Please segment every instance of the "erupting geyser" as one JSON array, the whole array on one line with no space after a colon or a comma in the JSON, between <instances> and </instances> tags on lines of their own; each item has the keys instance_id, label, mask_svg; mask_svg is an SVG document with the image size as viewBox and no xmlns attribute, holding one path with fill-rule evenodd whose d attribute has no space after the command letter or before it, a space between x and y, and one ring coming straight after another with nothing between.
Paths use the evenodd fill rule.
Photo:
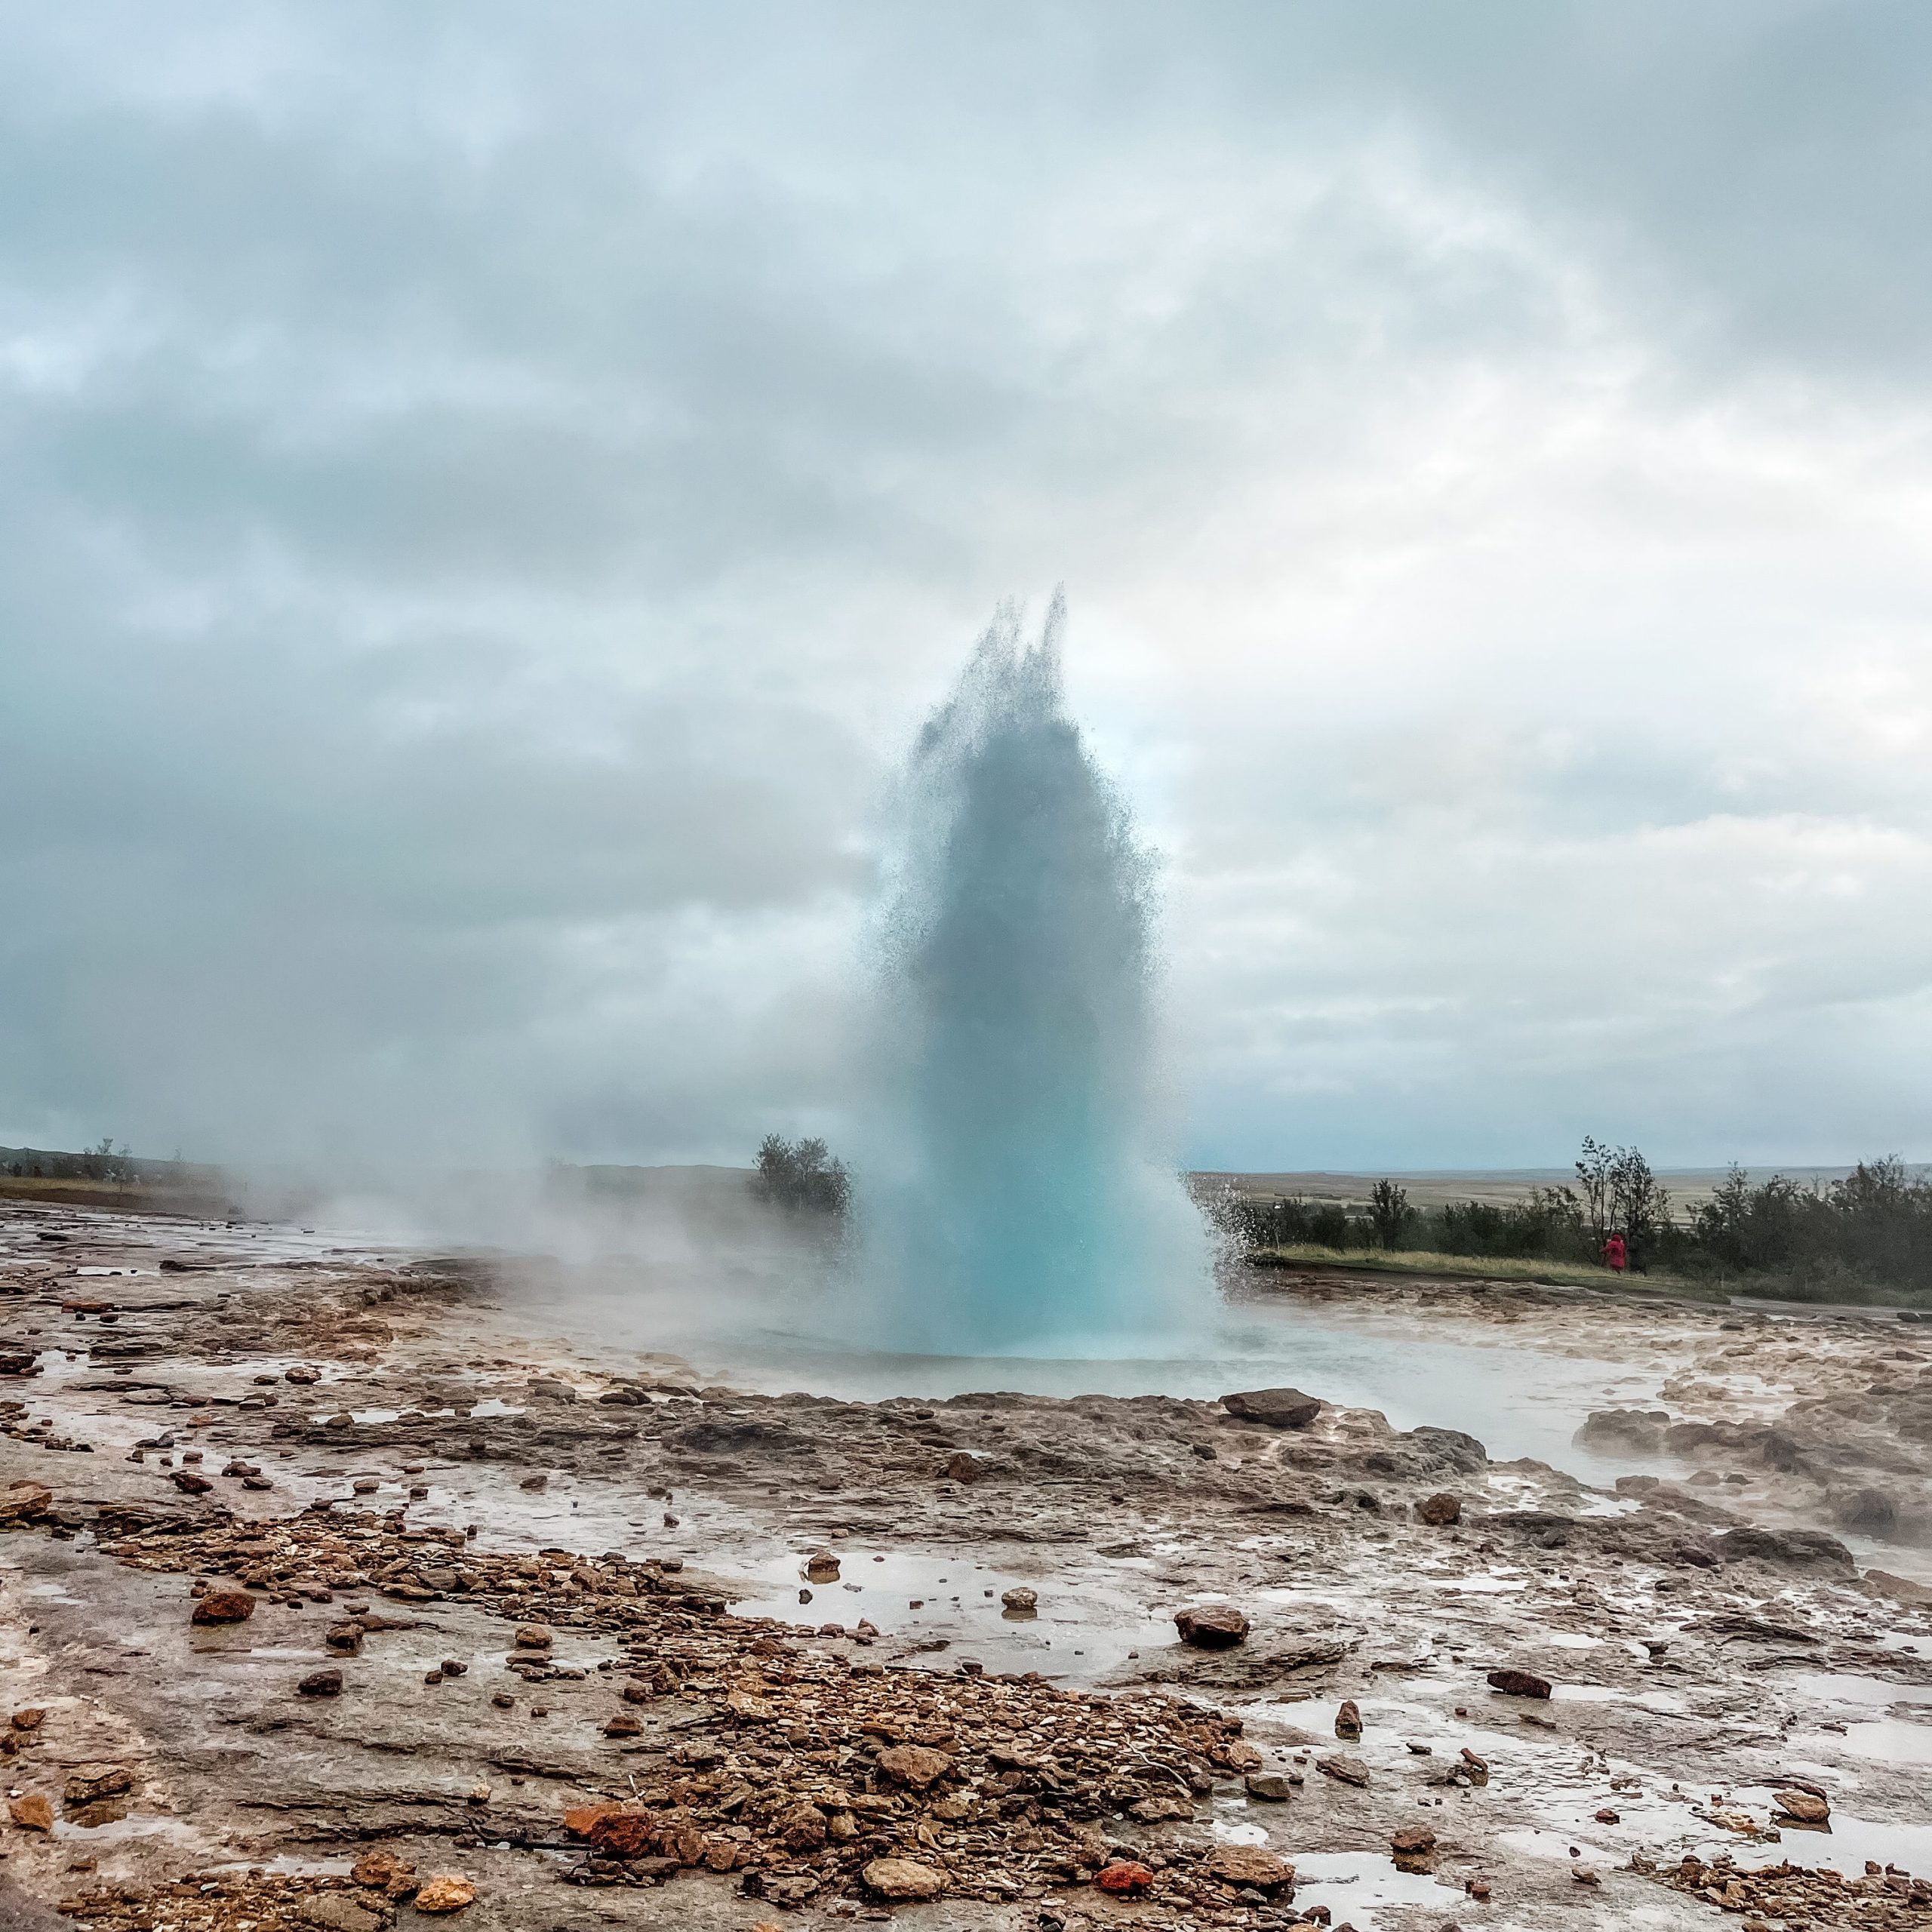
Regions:
<instances>
[{"instance_id":1,"label":"erupting geyser","mask_svg":"<svg viewBox=\"0 0 1932 1932\"><path fill-rule=\"evenodd\" d=\"M863 1263L870 1312L887 1346L937 1352L1113 1352L1132 1338L1172 1331L1205 1292L1205 1246L1201 1225L1155 1128L1151 869L1123 802L1094 763L1063 707L1058 648L1064 608L1057 596L1037 645L1023 643L1017 611L1003 609L980 643L954 694L922 730L905 777L901 835L881 940L875 1108L862 1167Z\"/></svg>"}]
</instances>

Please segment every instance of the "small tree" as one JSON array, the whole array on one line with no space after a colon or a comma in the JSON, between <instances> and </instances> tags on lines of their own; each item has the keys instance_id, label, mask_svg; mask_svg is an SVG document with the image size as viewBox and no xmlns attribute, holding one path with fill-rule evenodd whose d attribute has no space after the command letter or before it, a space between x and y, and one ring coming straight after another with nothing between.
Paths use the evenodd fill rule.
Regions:
<instances>
[{"instance_id":1,"label":"small tree","mask_svg":"<svg viewBox=\"0 0 1932 1932\"><path fill-rule=\"evenodd\" d=\"M1669 1195L1657 1180L1645 1158L1634 1146L1617 1149L1611 1165L1611 1225L1625 1238L1632 1266L1640 1270L1646 1266L1669 1219Z\"/></svg>"},{"instance_id":2,"label":"small tree","mask_svg":"<svg viewBox=\"0 0 1932 1932\"><path fill-rule=\"evenodd\" d=\"M1406 1189L1386 1177L1374 1183L1371 1190L1369 1216L1378 1244L1386 1251L1398 1247L1408 1212Z\"/></svg>"},{"instance_id":3,"label":"small tree","mask_svg":"<svg viewBox=\"0 0 1932 1932\"><path fill-rule=\"evenodd\" d=\"M851 1177L843 1162L832 1155L823 1140L811 1137L792 1143L775 1134L766 1136L758 1152L754 1188L760 1196L777 1206L842 1218L851 1202Z\"/></svg>"},{"instance_id":4,"label":"small tree","mask_svg":"<svg viewBox=\"0 0 1932 1932\"><path fill-rule=\"evenodd\" d=\"M1614 1157L1611 1149L1596 1143L1592 1137L1586 1136L1575 1168L1583 1196L1584 1217L1596 1249L1601 1250L1610 1232L1609 1208Z\"/></svg>"}]
</instances>

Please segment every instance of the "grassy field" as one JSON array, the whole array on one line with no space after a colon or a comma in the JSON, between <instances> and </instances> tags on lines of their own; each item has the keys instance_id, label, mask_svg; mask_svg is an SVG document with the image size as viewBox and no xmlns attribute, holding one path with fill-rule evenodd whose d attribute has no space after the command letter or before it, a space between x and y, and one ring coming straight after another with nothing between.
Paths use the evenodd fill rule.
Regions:
<instances>
[{"instance_id":1,"label":"grassy field","mask_svg":"<svg viewBox=\"0 0 1932 1932\"><path fill-rule=\"evenodd\" d=\"M219 1219L229 1217L235 1211L223 1196L208 1190L147 1183L124 1183L81 1178L0 1174L0 1200L26 1201L57 1206L116 1211L159 1213Z\"/></svg>"},{"instance_id":2,"label":"grassy field","mask_svg":"<svg viewBox=\"0 0 1932 1932\"><path fill-rule=\"evenodd\" d=\"M1326 1269L1446 1278L1473 1278L1587 1286L1613 1292L1662 1293L1706 1299L1724 1299L1726 1292L1710 1284L1655 1271L1644 1275L1617 1275L1600 1266L1545 1260L1458 1256L1423 1251L1338 1249L1310 1244L1297 1244L1251 1250L1248 1260L1257 1266Z\"/></svg>"},{"instance_id":3,"label":"grassy field","mask_svg":"<svg viewBox=\"0 0 1932 1932\"><path fill-rule=\"evenodd\" d=\"M1644 1274L1617 1275L1600 1266L1545 1260L1475 1257L1421 1251L1339 1249L1308 1244L1259 1247L1249 1251L1247 1259L1255 1267L1319 1270L1446 1279L1474 1279L1576 1286L1634 1296L1659 1295L1721 1304L1738 1297L1807 1305L1891 1308L1915 1312L1922 1321L1932 1309L1932 1295L1887 1287L1836 1285L1827 1293L1808 1293L1783 1278L1761 1276L1687 1276L1655 1269Z\"/></svg>"}]
</instances>

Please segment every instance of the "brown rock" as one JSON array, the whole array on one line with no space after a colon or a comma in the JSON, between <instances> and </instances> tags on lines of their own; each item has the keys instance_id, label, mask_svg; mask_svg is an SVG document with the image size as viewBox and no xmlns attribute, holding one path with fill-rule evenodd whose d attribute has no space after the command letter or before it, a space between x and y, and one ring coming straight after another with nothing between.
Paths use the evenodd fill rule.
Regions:
<instances>
[{"instance_id":1,"label":"brown rock","mask_svg":"<svg viewBox=\"0 0 1932 1932\"><path fill-rule=\"evenodd\" d=\"M1829 1820L1830 1807L1826 1798L1812 1792L1792 1789L1779 1789L1774 1795L1774 1804L1779 1813L1801 1823L1823 1824Z\"/></svg>"},{"instance_id":2,"label":"brown rock","mask_svg":"<svg viewBox=\"0 0 1932 1932\"><path fill-rule=\"evenodd\" d=\"M1183 1609L1174 1615L1181 1642L1203 1649L1224 1649L1235 1647L1244 1641L1251 1627L1247 1617L1230 1604L1212 1604Z\"/></svg>"},{"instance_id":3,"label":"brown rock","mask_svg":"<svg viewBox=\"0 0 1932 1932\"><path fill-rule=\"evenodd\" d=\"M875 1895L888 1901L917 1901L937 1898L948 1888L946 1876L934 1868L912 1860L898 1857L885 1857L872 1860L862 1869L860 1876L866 1887Z\"/></svg>"},{"instance_id":4,"label":"brown rock","mask_svg":"<svg viewBox=\"0 0 1932 1932\"><path fill-rule=\"evenodd\" d=\"M1295 1881L1294 1868L1264 1847L1231 1844L1217 1844L1208 1858L1207 1868L1211 1875L1226 1884L1249 1887L1272 1894L1286 1889L1291 1891Z\"/></svg>"},{"instance_id":5,"label":"brown rock","mask_svg":"<svg viewBox=\"0 0 1932 1932\"><path fill-rule=\"evenodd\" d=\"M134 1783L133 1773L124 1766L96 1762L80 1765L68 1777L63 1789L63 1802L70 1806L82 1805L131 1792Z\"/></svg>"},{"instance_id":6,"label":"brown rock","mask_svg":"<svg viewBox=\"0 0 1932 1932\"><path fill-rule=\"evenodd\" d=\"M1306 1429L1314 1421L1325 1405L1323 1401L1287 1386L1232 1393L1221 1398L1221 1405L1235 1417L1270 1427L1297 1430Z\"/></svg>"},{"instance_id":7,"label":"brown rock","mask_svg":"<svg viewBox=\"0 0 1932 1932\"><path fill-rule=\"evenodd\" d=\"M775 1828L787 1849L796 1854L815 1850L824 1845L828 1837L829 1825L826 1814L814 1804L802 1802L779 1817Z\"/></svg>"},{"instance_id":8,"label":"brown rock","mask_svg":"<svg viewBox=\"0 0 1932 1932\"><path fill-rule=\"evenodd\" d=\"M9 1814L14 1825L23 1829L51 1834L54 1814L51 1802L45 1796L38 1794L29 1794L9 1801Z\"/></svg>"},{"instance_id":9,"label":"brown rock","mask_svg":"<svg viewBox=\"0 0 1932 1932\"><path fill-rule=\"evenodd\" d=\"M213 1589L204 1595L197 1603L190 1618L192 1624L208 1625L243 1622L253 1617L256 1606L256 1598L245 1590Z\"/></svg>"},{"instance_id":10,"label":"brown rock","mask_svg":"<svg viewBox=\"0 0 1932 1932\"><path fill-rule=\"evenodd\" d=\"M1414 1873L1426 1872L1433 1868L1436 1838L1432 1829L1425 1826L1414 1825L1399 1828L1391 1835L1391 1854L1398 1869Z\"/></svg>"},{"instance_id":11,"label":"brown rock","mask_svg":"<svg viewBox=\"0 0 1932 1932\"><path fill-rule=\"evenodd\" d=\"M416 1912L425 1914L445 1914L459 1912L473 1903L478 1894L474 1883L457 1875L441 1875L429 1879L417 1891L414 1902Z\"/></svg>"},{"instance_id":12,"label":"brown rock","mask_svg":"<svg viewBox=\"0 0 1932 1932\"><path fill-rule=\"evenodd\" d=\"M359 1654L363 1641L363 1627L358 1622L349 1621L330 1626L325 1634L325 1644L330 1650L346 1654Z\"/></svg>"},{"instance_id":13,"label":"brown rock","mask_svg":"<svg viewBox=\"0 0 1932 1932\"><path fill-rule=\"evenodd\" d=\"M11 1714L10 1721L11 1727L15 1730L25 1733L37 1730L45 1721L46 1712L43 1708L29 1707L17 1710Z\"/></svg>"},{"instance_id":14,"label":"brown rock","mask_svg":"<svg viewBox=\"0 0 1932 1932\"><path fill-rule=\"evenodd\" d=\"M838 1580L841 1574L840 1558L828 1549L822 1549L814 1552L808 1557L804 1566L804 1574L808 1581L822 1583Z\"/></svg>"},{"instance_id":15,"label":"brown rock","mask_svg":"<svg viewBox=\"0 0 1932 1932\"><path fill-rule=\"evenodd\" d=\"M214 1485L210 1479L192 1470L184 1469L171 1471L169 1479L177 1489L186 1494L205 1494L212 1490Z\"/></svg>"},{"instance_id":16,"label":"brown rock","mask_svg":"<svg viewBox=\"0 0 1932 1932\"><path fill-rule=\"evenodd\" d=\"M1462 1747L1460 1752L1463 1771L1473 1786L1481 1786L1487 1784L1488 1766L1486 1760L1467 1747Z\"/></svg>"},{"instance_id":17,"label":"brown rock","mask_svg":"<svg viewBox=\"0 0 1932 1932\"><path fill-rule=\"evenodd\" d=\"M302 1678L296 1687L299 1695L313 1697L332 1697L340 1694L343 1687L343 1673L338 1669L326 1669L310 1673Z\"/></svg>"},{"instance_id":18,"label":"brown rock","mask_svg":"<svg viewBox=\"0 0 1932 1932\"><path fill-rule=\"evenodd\" d=\"M528 1649L549 1649L553 1641L552 1633L543 1626L531 1625L519 1627L515 1634L514 1642L518 1647Z\"/></svg>"},{"instance_id":19,"label":"brown rock","mask_svg":"<svg viewBox=\"0 0 1932 1932\"><path fill-rule=\"evenodd\" d=\"M1334 1732L1338 1739L1352 1740L1359 1739L1362 1736L1363 1724L1358 1706L1355 1700L1346 1698L1340 1703L1334 1722Z\"/></svg>"},{"instance_id":20,"label":"brown rock","mask_svg":"<svg viewBox=\"0 0 1932 1932\"><path fill-rule=\"evenodd\" d=\"M619 1713L611 1717L603 1727L603 1734L611 1738L629 1738L640 1735L643 1729L642 1723L638 1718L628 1713Z\"/></svg>"},{"instance_id":21,"label":"brown rock","mask_svg":"<svg viewBox=\"0 0 1932 1932\"><path fill-rule=\"evenodd\" d=\"M879 1770L891 1781L924 1791L952 1769L952 1759L941 1752L915 1745L894 1745L880 1752L878 1761Z\"/></svg>"},{"instance_id":22,"label":"brown rock","mask_svg":"<svg viewBox=\"0 0 1932 1932\"><path fill-rule=\"evenodd\" d=\"M1451 1492L1436 1492L1415 1505L1417 1515L1423 1523L1436 1527L1451 1526L1460 1521L1462 1507L1460 1498Z\"/></svg>"},{"instance_id":23,"label":"brown rock","mask_svg":"<svg viewBox=\"0 0 1932 1932\"><path fill-rule=\"evenodd\" d=\"M1037 1610L1038 1593L1030 1587L1019 1586L1003 1592L1001 1601L1004 1611L1020 1614L1030 1614Z\"/></svg>"},{"instance_id":24,"label":"brown rock","mask_svg":"<svg viewBox=\"0 0 1932 1932\"><path fill-rule=\"evenodd\" d=\"M1258 1773L1248 1775L1244 1780L1244 1789L1250 1797L1262 1801L1275 1803L1288 1801L1296 1786L1303 1782L1298 1776L1292 1778L1279 1774Z\"/></svg>"},{"instance_id":25,"label":"brown rock","mask_svg":"<svg viewBox=\"0 0 1932 1932\"><path fill-rule=\"evenodd\" d=\"M1533 1672L1515 1668L1503 1668L1488 1672L1486 1680L1491 1687L1503 1694L1546 1700L1551 1697L1552 1687L1549 1681Z\"/></svg>"},{"instance_id":26,"label":"brown rock","mask_svg":"<svg viewBox=\"0 0 1932 1932\"><path fill-rule=\"evenodd\" d=\"M1334 1780L1359 1789L1367 1789L1371 1780L1367 1767L1359 1759L1339 1753L1315 1760L1317 1770Z\"/></svg>"},{"instance_id":27,"label":"brown rock","mask_svg":"<svg viewBox=\"0 0 1932 1932\"><path fill-rule=\"evenodd\" d=\"M365 1854L352 1867L349 1876L357 1885L380 1891L392 1899L405 1898L416 1890L415 1867L387 1848L378 1847Z\"/></svg>"},{"instance_id":28,"label":"brown rock","mask_svg":"<svg viewBox=\"0 0 1932 1932\"><path fill-rule=\"evenodd\" d=\"M594 1848L602 1856L617 1858L633 1857L650 1852L657 1840L657 1820L648 1812L605 1808L586 1833Z\"/></svg>"},{"instance_id":29,"label":"brown rock","mask_svg":"<svg viewBox=\"0 0 1932 1932\"><path fill-rule=\"evenodd\" d=\"M1154 1873L1143 1865L1129 1860L1116 1860L1104 1866L1096 1875L1094 1883L1103 1890L1115 1896L1132 1896L1146 1892L1154 1883Z\"/></svg>"},{"instance_id":30,"label":"brown rock","mask_svg":"<svg viewBox=\"0 0 1932 1932\"><path fill-rule=\"evenodd\" d=\"M968 1484L976 1483L980 1479L983 1472L979 1460L968 1452L959 1451L952 1455L945 1465L942 1474L946 1479Z\"/></svg>"},{"instance_id":31,"label":"brown rock","mask_svg":"<svg viewBox=\"0 0 1932 1932\"><path fill-rule=\"evenodd\" d=\"M45 1515L53 1503L51 1491L45 1486L29 1480L15 1483L0 1494L0 1524L34 1521Z\"/></svg>"}]
</instances>

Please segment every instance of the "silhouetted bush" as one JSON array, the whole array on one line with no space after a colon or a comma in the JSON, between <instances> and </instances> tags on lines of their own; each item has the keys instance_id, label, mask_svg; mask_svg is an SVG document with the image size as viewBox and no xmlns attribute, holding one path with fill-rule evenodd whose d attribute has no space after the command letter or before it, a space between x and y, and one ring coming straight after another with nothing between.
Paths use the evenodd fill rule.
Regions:
<instances>
[{"instance_id":1,"label":"silhouetted bush","mask_svg":"<svg viewBox=\"0 0 1932 1932\"><path fill-rule=\"evenodd\" d=\"M1681 1260L1687 1266L1720 1273L1781 1277L1783 1291L1800 1300L1841 1300L1859 1287L1883 1287L1932 1292L1932 1181L1910 1174L1898 1156L1860 1163L1847 1177L1809 1189L1777 1174L1755 1185L1735 1165L1710 1200L1694 1209Z\"/></svg>"},{"instance_id":2,"label":"silhouetted bush","mask_svg":"<svg viewBox=\"0 0 1932 1932\"><path fill-rule=\"evenodd\" d=\"M850 1203L851 1175L842 1162L830 1154L824 1140L814 1137L790 1143L776 1134L766 1136L758 1152L754 1187L761 1198L783 1208L842 1218Z\"/></svg>"},{"instance_id":3,"label":"silhouetted bush","mask_svg":"<svg viewBox=\"0 0 1932 1932\"><path fill-rule=\"evenodd\" d=\"M1406 1190L1386 1178L1377 1181L1371 1188L1368 1217L1378 1242L1386 1250L1393 1250L1400 1246L1403 1233L1410 1218Z\"/></svg>"}]
</instances>

